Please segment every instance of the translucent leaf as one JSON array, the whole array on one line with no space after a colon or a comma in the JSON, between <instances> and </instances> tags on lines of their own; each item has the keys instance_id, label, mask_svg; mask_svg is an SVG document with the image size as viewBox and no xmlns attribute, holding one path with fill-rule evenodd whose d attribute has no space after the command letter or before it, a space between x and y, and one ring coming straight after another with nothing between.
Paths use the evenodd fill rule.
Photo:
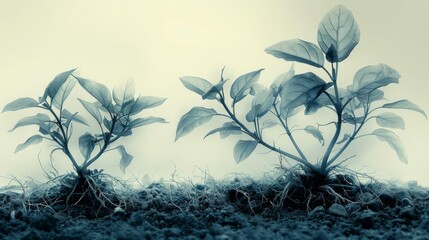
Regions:
<instances>
[{"instance_id":1,"label":"translucent leaf","mask_svg":"<svg viewBox=\"0 0 429 240\"><path fill-rule=\"evenodd\" d=\"M58 91L61 87L67 80L69 77L76 69L72 69L72 70L67 71L59 74L53 79L47 87L43 96L40 100L42 100L39 102L42 102L46 100L47 96L48 96L52 99L54 99Z\"/></svg>"},{"instance_id":2,"label":"translucent leaf","mask_svg":"<svg viewBox=\"0 0 429 240\"><path fill-rule=\"evenodd\" d=\"M34 135L29 138L23 143L18 145L15 150L15 154L16 153L28 147L28 146L40 143L43 139L42 136L38 135Z\"/></svg>"},{"instance_id":3,"label":"translucent leaf","mask_svg":"<svg viewBox=\"0 0 429 240\"><path fill-rule=\"evenodd\" d=\"M344 134L343 138L335 144L341 144L348 140L350 137L350 135L348 134Z\"/></svg>"},{"instance_id":4,"label":"translucent leaf","mask_svg":"<svg viewBox=\"0 0 429 240\"><path fill-rule=\"evenodd\" d=\"M405 123L403 119L399 116L393 113L383 113L376 116L376 122L382 127L395 128L404 129L405 127Z\"/></svg>"},{"instance_id":5,"label":"translucent leaf","mask_svg":"<svg viewBox=\"0 0 429 240\"><path fill-rule=\"evenodd\" d=\"M247 141L243 140L239 140L235 146L233 151L234 155L234 158L237 164L249 157L250 155L255 149L258 143L257 141L251 141L253 140Z\"/></svg>"},{"instance_id":6,"label":"translucent leaf","mask_svg":"<svg viewBox=\"0 0 429 240\"><path fill-rule=\"evenodd\" d=\"M193 107L190 111L182 116L177 126L175 141L176 141L180 138L188 134L194 129L199 126L206 123L211 120L213 116L217 114L217 113L214 109L210 109L202 107Z\"/></svg>"},{"instance_id":7,"label":"translucent leaf","mask_svg":"<svg viewBox=\"0 0 429 240\"><path fill-rule=\"evenodd\" d=\"M213 85L208 81L204 79L198 77L186 76L185 76L180 78L181 81L186 88L202 96L203 95L212 89Z\"/></svg>"},{"instance_id":8,"label":"translucent leaf","mask_svg":"<svg viewBox=\"0 0 429 240\"><path fill-rule=\"evenodd\" d=\"M261 117L265 115L273 106L275 98L274 98L272 90L264 88L264 89L259 90L259 93L253 98L251 111L249 113L246 117L249 122L251 122L257 117Z\"/></svg>"},{"instance_id":9,"label":"translucent leaf","mask_svg":"<svg viewBox=\"0 0 429 240\"><path fill-rule=\"evenodd\" d=\"M322 145L323 146L325 142L324 139L324 138L321 131L317 128L313 126L309 125L304 128L304 131L310 134L316 138Z\"/></svg>"},{"instance_id":10,"label":"translucent leaf","mask_svg":"<svg viewBox=\"0 0 429 240\"><path fill-rule=\"evenodd\" d=\"M95 143L96 139L91 134L87 132L79 138L79 149L82 155L85 159L86 160L90 158L92 152L93 152L95 145Z\"/></svg>"},{"instance_id":11,"label":"translucent leaf","mask_svg":"<svg viewBox=\"0 0 429 240\"><path fill-rule=\"evenodd\" d=\"M388 103L383 105L382 108L401 109L410 110L415 111L421 113L427 120L427 116L425 112L419 107L415 104L409 101L404 99L405 100L400 100L392 103Z\"/></svg>"},{"instance_id":12,"label":"translucent leaf","mask_svg":"<svg viewBox=\"0 0 429 240\"><path fill-rule=\"evenodd\" d=\"M375 90L366 94L360 94L356 96L359 101L363 103L371 103L375 101L382 100L384 96L384 92L383 91L379 89L375 89Z\"/></svg>"},{"instance_id":13,"label":"translucent leaf","mask_svg":"<svg viewBox=\"0 0 429 240\"><path fill-rule=\"evenodd\" d=\"M373 65L367 66L357 71L354 77L352 85L347 88L352 92L358 95L367 94L378 88L385 86L391 83L398 83L400 76L398 72L385 64L379 64L377 65Z\"/></svg>"},{"instance_id":14,"label":"translucent leaf","mask_svg":"<svg viewBox=\"0 0 429 240\"><path fill-rule=\"evenodd\" d=\"M404 147L400 141L399 137L393 132L386 129L376 129L372 134L376 136L379 140L387 142L395 151L397 155L401 162L408 163L407 158L406 152Z\"/></svg>"},{"instance_id":15,"label":"translucent leaf","mask_svg":"<svg viewBox=\"0 0 429 240\"><path fill-rule=\"evenodd\" d=\"M139 118L132 120L130 124L129 123L129 128L135 128L147 125L154 123L167 123L164 118L154 117L150 116L152 117L143 118Z\"/></svg>"},{"instance_id":16,"label":"translucent leaf","mask_svg":"<svg viewBox=\"0 0 429 240\"><path fill-rule=\"evenodd\" d=\"M132 80L128 80L125 86L126 87L114 87L113 92L113 99L117 105L121 106L125 103L130 101L134 99L135 90L134 89L134 83Z\"/></svg>"},{"instance_id":17,"label":"translucent leaf","mask_svg":"<svg viewBox=\"0 0 429 240\"><path fill-rule=\"evenodd\" d=\"M242 100L248 93L253 86L258 80L261 72L264 69L261 69L256 71L245 74L237 78L231 86L230 95L233 100L233 105Z\"/></svg>"},{"instance_id":18,"label":"translucent leaf","mask_svg":"<svg viewBox=\"0 0 429 240\"><path fill-rule=\"evenodd\" d=\"M276 96L277 96L281 89L283 85L295 75L294 66L292 63L290 70L289 71L282 74L276 78L270 87L273 91L273 95Z\"/></svg>"},{"instance_id":19,"label":"translucent leaf","mask_svg":"<svg viewBox=\"0 0 429 240\"><path fill-rule=\"evenodd\" d=\"M71 78L65 81L58 90L56 95L55 96L52 101L53 105L58 109L62 109L62 107L65 101L74 87L76 83L76 80L73 78Z\"/></svg>"},{"instance_id":20,"label":"translucent leaf","mask_svg":"<svg viewBox=\"0 0 429 240\"><path fill-rule=\"evenodd\" d=\"M324 88L326 84L323 80L313 73L309 72L302 74L296 75L286 82L280 93L281 99L281 109L287 109L297 107L305 104L315 99L320 95Z\"/></svg>"},{"instance_id":21,"label":"translucent leaf","mask_svg":"<svg viewBox=\"0 0 429 240\"><path fill-rule=\"evenodd\" d=\"M90 80L78 77L77 79L80 85L91 95L100 103L101 103L103 107L108 108L110 108L112 104L112 98L110 92L107 87L103 85L92 80Z\"/></svg>"},{"instance_id":22,"label":"translucent leaf","mask_svg":"<svg viewBox=\"0 0 429 240\"><path fill-rule=\"evenodd\" d=\"M279 122L269 119L265 121L264 121L262 125L262 128L261 129L271 128L279 124L277 123Z\"/></svg>"},{"instance_id":23,"label":"translucent leaf","mask_svg":"<svg viewBox=\"0 0 429 240\"><path fill-rule=\"evenodd\" d=\"M38 107L38 102L31 98L28 97L24 98L20 98L8 104L4 107L2 112L15 111L27 108Z\"/></svg>"},{"instance_id":24,"label":"translucent leaf","mask_svg":"<svg viewBox=\"0 0 429 240\"><path fill-rule=\"evenodd\" d=\"M225 123L222 127L212 130L208 133L206 135L204 138L204 139L209 136L219 132L221 136L222 139L230 135L235 134L241 134L241 128L238 126L234 124L229 123Z\"/></svg>"},{"instance_id":25,"label":"translucent leaf","mask_svg":"<svg viewBox=\"0 0 429 240\"><path fill-rule=\"evenodd\" d=\"M327 56L327 60L331 62L340 62L347 58L351 52L358 43L360 39L360 31L357 23L354 18L352 12L342 5L338 5L326 14L321 21L319 25L317 37L319 45L323 51Z\"/></svg>"},{"instance_id":26,"label":"translucent leaf","mask_svg":"<svg viewBox=\"0 0 429 240\"><path fill-rule=\"evenodd\" d=\"M287 61L294 61L303 63L308 64L312 66L318 67L322 67L324 64L324 55L320 48L316 45L312 43L298 39L293 39L291 40L283 41L273 45L264 50L268 53L278 58L283 59Z\"/></svg>"},{"instance_id":27,"label":"translucent leaf","mask_svg":"<svg viewBox=\"0 0 429 240\"><path fill-rule=\"evenodd\" d=\"M216 97L223 88L223 85L227 82L225 81L221 81L215 85L207 92L202 95L202 99L216 99Z\"/></svg>"},{"instance_id":28,"label":"translucent leaf","mask_svg":"<svg viewBox=\"0 0 429 240\"><path fill-rule=\"evenodd\" d=\"M267 88L261 84L257 83L255 83L251 89L250 88L249 94L253 96L257 95L258 94L265 89Z\"/></svg>"},{"instance_id":29,"label":"translucent leaf","mask_svg":"<svg viewBox=\"0 0 429 240\"><path fill-rule=\"evenodd\" d=\"M57 139L60 143L64 143L64 137L60 134L58 130L56 130L51 133L52 134L51 136L55 139Z\"/></svg>"},{"instance_id":30,"label":"translucent leaf","mask_svg":"<svg viewBox=\"0 0 429 240\"><path fill-rule=\"evenodd\" d=\"M120 163L120 168L123 173L125 173L126 168L129 166L133 158L133 156L127 153L124 146L122 145L121 145L117 147L118 151L119 152L121 156Z\"/></svg>"},{"instance_id":31,"label":"translucent leaf","mask_svg":"<svg viewBox=\"0 0 429 240\"><path fill-rule=\"evenodd\" d=\"M8 131L10 132L14 131L16 128L29 125L40 125L44 123L49 122L50 120L49 115L39 113L34 116L26 117L18 121L12 129Z\"/></svg>"},{"instance_id":32,"label":"translucent leaf","mask_svg":"<svg viewBox=\"0 0 429 240\"><path fill-rule=\"evenodd\" d=\"M91 103L81 99L78 99L84 107L97 122L101 124L102 120L102 116L99 110L94 103Z\"/></svg>"},{"instance_id":33,"label":"translucent leaf","mask_svg":"<svg viewBox=\"0 0 429 240\"><path fill-rule=\"evenodd\" d=\"M348 113L344 113L342 116L343 121L347 123L349 123L355 125L358 123L362 123L364 118L363 116L361 117L354 117L350 114Z\"/></svg>"},{"instance_id":34,"label":"translucent leaf","mask_svg":"<svg viewBox=\"0 0 429 240\"><path fill-rule=\"evenodd\" d=\"M159 106L163 104L166 100L166 98L157 97L153 96L139 96L134 102L128 105L124 108L124 114L134 115L140 113L142 110L151 108Z\"/></svg>"},{"instance_id":35,"label":"translucent leaf","mask_svg":"<svg viewBox=\"0 0 429 240\"><path fill-rule=\"evenodd\" d=\"M85 119L82 117L78 115L77 116L78 112L77 112L73 114L66 109L63 109L62 116L62 118L66 119L68 121L73 121L84 125L89 126Z\"/></svg>"}]
</instances>

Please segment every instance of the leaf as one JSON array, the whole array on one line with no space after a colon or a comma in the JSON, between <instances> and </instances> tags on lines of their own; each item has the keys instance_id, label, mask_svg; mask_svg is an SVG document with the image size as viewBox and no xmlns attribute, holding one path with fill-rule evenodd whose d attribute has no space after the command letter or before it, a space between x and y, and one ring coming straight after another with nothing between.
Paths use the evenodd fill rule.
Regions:
<instances>
[{"instance_id":1,"label":"leaf","mask_svg":"<svg viewBox=\"0 0 429 240\"><path fill-rule=\"evenodd\" d=\"M220 134L221 139L225 139L227 137L231 135L239 135L243 132L239 131L235 131L234 130L230 131L221 131L219 132ZM227 122L222 125L223 127L238 126L235 122Z\"/></svg>"},{"instance_id":2,"label":"leaf","mask_svg":"<svg viewBox=\"0 0 429 240\"><path fill-rule=\"evenodd\" d=\"M96 121L100 124L101 124L102 120L102 116L99 110L94 103L91 103L84 100L78 98L78 99L84 107Z\"/></svg>"},{"instance_id":3,"label":"leaf","mask_svg":"<svg viewBox=\"0 0 429 240\"><path fill-rule=\"evenodd\" d=\"M91 134L87 132L79 138L79 149L85 160L88 160L90 157L92 152L93 152L95 145L95 143L96 139Z\"/></svg>"},{"instance_id":4,"label":"leaf","mask_svg":"<svg viewBox=\"0 0 429 240\"><path fill-rule=\"evenodd\" d=\"M379 126L384 127L395 128L404 129L405 127L405 123L403 119L399 116L393 113L383 113L377 116L376 117L376 121Z\"/></svg>"},{"instance_id":5,"label":"leaf","mask_svg":"<svg viewBox=\"0 0 429 240\"><path fill-rule=\"evenodd\" d=\"M120 106L124 105L123 104L128 102L134 99L135 90L134 89L134 82L130 80L128 80L125 86L126 87L114 87L113 92L113 99L117 105L118 104Z\"/></svg>"},{"instance_id":6,"label":"leaf","mask_svg":"<svg viewBox=\"0 0 429 240\"><path fill-rule=\"evenodd\" d=\"M44 102L48 96L52 99L54 99L58 91L61 87L67 80L69 77L76 69L72 69L72 70L67 71L59 74L52 80L45 90L43 97L39 100L42 100L39 102Z\"/></svg>"},{"instance_id":7,"label":"leaf","mask_svg":"<svg viewBox=\"0 0 429 240\"><path fill-rule=\"evenodd\" d=\"M256 71L245 74L237 78L231 86L230 95L233 100L232 106L233 105L234 105L243 99L248 93L253 86L258 80L261 72L261 71L265 69L261 69Z\"/></svg>"},{"instance_id":8,"label":"leaf","mask_svg":"<svg viewBox=\"0 0 429 240\"><path fill-rule=\"evenodd\" d=\"M379 64L377 65L373 65L367 66L357 71L354 77L352 85L347 88L352 92L358 95L367 94L378 88L385 86L391 83L398 83L400 76L398 72L392 68L385 64Z\"/></svg>"},{"instance_id":9,"label":"leaf","mask_svg":"<svg viewBox=\"0 0 429 240\"><path fill-rule=\"evenodd\" d=\"M78 115L77 116L78 112L77 112L73 114L66 109L63 109L62 116L62 118L66 119L68 121L73 121L84 125L89 126L85 119Z\"/></svg>"},{"instance_id":10,"label":"leaf","mask_svg":"<svg viewBox=\"0 0 429 240\"><path fill-rule=\"evenodd\" d=\"M319 46L327 56L327 60L330 62L340 62L346 59L360 40L360 32L359 27L352 13L347 8L342 5L338 5L326 14L322 19L319 25L317 37Z\"/></svg>"},{"instance_id":11,"label":"leaf","mask_svg":"<svg viewBox=\"0 0 429 240\"><path fill-rule=\"evenodd\" d=\"M40 125L44 123L49 122L50 120L49 115L39 113L34 116L26 117L18 121L12 129L8 131L10 132L14 131L16 128L29 125Z\"/></svg>"},{"instance_id":12,"label":"leaf","mask_svg":"<svg viewBox=\"0 0 429 240\"><path fill-rule=\"evenodd\" d=\"M395 102L389 103L383 105L382 108L401 109L410 110L415 111L421 113L427 120L427 116L425 112L419 107L415 104L409 101L404 99L405 100L400 100Z\"/></svg>"},{"instance_id":13,"label":"leaf","mask_svg":"<svg viewBox=\"0 0 429 240\"><path fill-rule=\"evenodd\" d=\"M294 66L293 64L292 64L289 71L282 74L277 77L274 81L270 87L273 91L273 95L275 96L279 95L278 94L281 90L283 85L288 81L295 75Z\"/></svg>"},{"instance_id":14,"label":"leaf","mask_svg":"<svg viewBox=\"0 0 429 240\"><path fill-rule=\"evenodd\" d=\"M286 82L280 93L281 99L281 109L285 110L286 109L297 107L305 104L315 99L320 95L324 88L326 84L323 80L313 73L307 71L307 73L296 75Z\"/></svg>"},{"instance_id":15,"label":"leaf","mask_svg":"<svg viewBox=\"0 0 429 240\"><path fill-rule=\"evenodd\" d=\"M221 136L222 139L232 134L241 134L241 127L238 126L234 124L229 123L225 123L223 126L210 131L209 134L208 132L204 138L204 139L211 135L212 135L219 132Z\"/></svg>"},{"instance_id":16,"label":"leaf","mask_svg":"<svg viewBox=\"0 0 429 240\"><path fill-rule=\"evenodd\" d=\"M64 137L59 133L60 132L56 130L52 132L51 133L52 138L56 139L57 140L62 144L65 142L64 139Z\"/></svg>"},{"instance_id":17,"label":"leaf","mask_svg":"<svg viewBox=\"0 0 429 240\"><path fill-rule=\"evenodd\" d=\"M128 105L124 108L124 114L127 115L132 115L130 116L137 114L142 111L142 110L159 106L163 104L166 100L166 98L157 97L153 96L139 96L134 102Z\"/></svg>"},{"instance_id":18,"label":"leaf","mask_svg":"<svg viewBox=\"0 0 429 240\"><path fill-rule=\"evenodd\" d=\"M265 121L264 121L262 125L262 128L261 129L271 128L279 124L277 123L279 122L277 122L273 120L269 119Z\"/></svg>"},{"instance_id":19,"label":"leaf","mask_svg":"<svg viewBox=\"0 0 429 240\"><path fill-rule=\"evenodd\" d=\"M371 103L375 101L377 101L383 99L384 95L384 93L383 91L379 89L375 89L375 90L366 94L360 94L356 96L359 101L363 103Z\"/></svg>"},{"instance_id":20,"label":"leaf","mask_svg":"<svg viewBox=\"0 0 429 240\"><path fill-rule=\"evenodd\" d=\"M347 123L349 123L355 125L358 123L362 123L364 119L364 117L363 116L359 117L354 117L350 114L348 113L344 113L342 116L343 121Z\"/></svg>"},{"instance_id":21,"label":"leaf","mask_svg":"<svg viewBox=\"0 0 429 240\"><path fill-rule=\"evenodd\" d=\"M251 141L253 140L247 141L243 140L239 140L235 146L233 151L234 153L234 158L237 164L249 157L256 147L258 143L258 141Z\"/></svg>"},{"instance_id":22,"label":"leaf","mask_svg":"<svg viewBox=\"0 0 429 240\"><path fill-rule=\"evenodd\" d=\"M42 136L38 135L34 135L29 138L23 143L18 145L16 148L14 153L16 153L28 147L28 146L40 143L43 139Z\"/></svg>"},{"instance_id":23,"label":"leaf","mask_svg":"<svg viewBox=\"0 0 429 240\"><path fill-rule=\"evenodd\" d=\"M401 162L408 163L406 154L405 149L401 142L400 141L399 137L393 132L386 129L376 129L372 134L376 136L380 140L388 143L395 151L397 155Z\"/></svg>"},{"instance_id":24,"label":"leaf","mask_svg":"<svg viewBox=\"0 0 429 240\"><path fill-rule=\"evenodd\" d=\"M147 125L154 123L167 123L164 118L155 117L149 116L151 117L143 118L139 118L132 120L128 127L131 128L135 128Z\"/></svg>"},{"instance_id":25,"label":"leaf","mask_svg":"<svg viewBox=\"0 0 429 240\"><path fill-rule=\"evenodd\" d=\"M187 76L183 76L185 77L181 77L180 80L185 87L190 90L202 96L206 93L212 89L213 85L208 81L204 79L197 77Z\"/></svg>"},{"instance_id":26,"label":"leaf","mask_svg":"<svg viewBox=\"0 0 429 240\"><path fill-rule=\"evenodd\" d=\"M257 95L258 94L265 89L266 89L262 84L256 83L256 85L255 83L251 89L250 88L249 94L253 96Z\"/></svg>"},{"instance_id":27,"label":"leaf","mask_svg":"<svg viewBox=\"0 0 429 240\"><path fill-rule=\"evenodd\" d=\"M124 146L122 145L121 145L117 147L118 151L119 152L121 156L120 163L120 168L123 173L125 173L126 168L129 166L133 158L133 156L127 153Z\"/></svg>"},{"instance_id":28,"label":"leaf","mask_svg":"<svg viewBox=\"0 0 429 240\"><path fill-rule=\"evenodd\" d=\"M350 135L348 134L344 134L343 138L335 144L341 144L348 140L350 137Z\"/></svg>"},{"instance_id":29,"label":"leaf","mask_svg":"<svg viewBox=\"0 0 429 240\"><path fill-rule=\"evenodd\" d=\"M74 87L76 83L76 80L74 79L69 79L64 82L58 90L56 95L55 96L52 101L53 105L58 109L62 109L62 107L65 101Z\"/></svg>"},{"instance_id":30,"label":"leaf","mask_svg":"<svg viewBox=\"0 0 429 240\"><path fill-rule=\"evenodd\" d=\"M252 106L260 105L256 114L258 117L262 117L264 115L273 107L274 101L275 100L271 89L265 89L267 88L260 90L260 92L253 98L252 102Z\"/></svg>"},{"instance_id":31,"label":"leaf","mask_svg":"<svg viewBox=\"0 0 429 240\"><path fill-rule=\"evenodd\" d=\"M83 78L77 77L77 79L80 85L91 95L100 103L102 104L102 106L108 109L111 107L112 103L112 98L110 92L107 87L103 85L92 80L85 79Z\"/></svg>"},{"instance_id":32,"label":"leaf","mask_svg":"<svg viewBox=\"0 0 429 240\"><path fill-rule=\"evenodd\" d=\"M312 43L299 39L293 39L291 40L283 41L273 45L264 50L275 57L283 59L287 61L294 61L304 63L312 66L319 67L323 67L324 63L324 55L320 48L316 45Z\"/></svg>"},{"instance_id":33,"label":"leaf","mask_svg":"<svg viewBox=\"0 0 429 240\"><path fill-rule=\"evenodd\" d=\"M15 111L28 108L37 107L38 107L38 102L32 98L27 97L25 98L20 98L8 104L4 107L2 112Z\"/></svg>"},{"instance_id":34,"label":"leaf","mask_svg":"<svg viewBox=\"0 0 429 240\"><path fill-rule=\"evenodd\" d=\"M214 109L210 109L202 107L193 107L190 111L182 116L177 126L176 133L175 141L176 141L180 138L188 134L193 130L198 127L206 123L211 120L213 116L217 114L217 113Z\"/></svg>"},{"instance_id":35,"label":"leaf","mask_svg":"<svg viewBox=\"0 0 429 240\"><path fill-rule=\"evenodd\" d=\"M215 85L207 92L202 95L202 98L203 100L208 99L216 99L217 96L223 88L223 86L227 80L223 80L225 81L221 81Z\"/></svg>"},{"instance_id":36,"label":"leaf","mask_svg":"<svg viewBox=\"0 0 429 240\"><path fill-rule=\"evenodd\" d=\"M324 139L324 138L321 131L317 128L313 126L309 125L304 128L304 131L310 134L316 138L322 145L323 146L325 142Z\"/></svg>"}]
</instances>

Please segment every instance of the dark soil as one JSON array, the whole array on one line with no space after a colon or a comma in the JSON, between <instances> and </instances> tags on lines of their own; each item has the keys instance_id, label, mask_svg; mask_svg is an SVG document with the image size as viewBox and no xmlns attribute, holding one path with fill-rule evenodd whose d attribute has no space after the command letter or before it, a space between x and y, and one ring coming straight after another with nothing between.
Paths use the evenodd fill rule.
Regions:
<instances>
[{"instance_id":1,"label":"dark soil","mask_svg":"<svg viewBox=\"0 0 429 240\"><path fill-rule=\"evenodd\" d=\"M429 190L420 187L413 183L406 187L399 188L376 183L361 185L343 176L336 176L337 180L330 183L331 189L340 194L336 196L328 191L307 190L294 184L285 195L284 189L285 183L278 181L274 184L258 183L251 180L236 180L226 183L214 183L203 185L189 183L183 184L152 184L141 190L128 192L122 196L125 202L118 202L116 209L100 206L94 214L94 205L87 207L77 204L66 207L62 201L48 203L40 198L9 192L0 193L0 239L91 239L122 239L126 240L141 239L323 239L429 239ZM339 196L348 196L342 200ZM337 183L343 183L340 188Z\"/></svg>"}]
</instances>

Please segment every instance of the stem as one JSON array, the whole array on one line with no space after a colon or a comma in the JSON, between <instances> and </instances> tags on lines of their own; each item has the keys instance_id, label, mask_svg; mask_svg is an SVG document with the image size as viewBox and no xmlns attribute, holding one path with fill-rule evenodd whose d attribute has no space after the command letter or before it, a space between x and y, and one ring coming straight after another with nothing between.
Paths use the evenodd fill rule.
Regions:
<instances>
[{"instance_id":1,"label":"stem","mask_svg":"<svg viewBox=\"0 0 429 240\"><path fill-rule=\"evenodd\" d=\"M261 144L269 149L287 157L288 157L304 165L308 168L312 170L317 170L312 164L307 161L287 152L281 150L277 148L270 145L261 139L247 128L244 124L240 122L230 110L226 104L223 96L221 96L219 101L233 121L237 123L244 131L245 133L251 137L256 140Z\"/></svg>"}]
</instances>

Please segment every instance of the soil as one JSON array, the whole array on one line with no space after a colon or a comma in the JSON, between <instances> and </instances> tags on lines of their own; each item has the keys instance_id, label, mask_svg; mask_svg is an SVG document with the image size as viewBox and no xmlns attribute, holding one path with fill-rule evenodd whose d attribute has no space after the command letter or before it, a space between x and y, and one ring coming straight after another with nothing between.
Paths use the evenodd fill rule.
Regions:
<instances>
[{"instance_id":1,"label":"soil","mask_svg":"<svg viewBox=\"0 0 429 240\"><path fill-rule=\"evenodd\" d=\"M22 193L8 192L0 193L0 239L80 239L121 239L125 240L142 239L325 239L429 239L429 191L412 182L405 187L399 187L378 183L361 184L355 191L343 192L342 196L349 196L346 200L329 194L321 195L315 194L312 198L304 191L298 187L290 188L288 193L282 195L285 184L280 181L273 183L256 182L250 179L236 179L228 182L204 184L180 183L154 183L139 190L130 190L122 195L126 202L118 203L114 209L108 206L104 208L85 207L84 202L66 208L61 201L48 203L34 196L24 197Z\"/></svg>"}]
</instances>

